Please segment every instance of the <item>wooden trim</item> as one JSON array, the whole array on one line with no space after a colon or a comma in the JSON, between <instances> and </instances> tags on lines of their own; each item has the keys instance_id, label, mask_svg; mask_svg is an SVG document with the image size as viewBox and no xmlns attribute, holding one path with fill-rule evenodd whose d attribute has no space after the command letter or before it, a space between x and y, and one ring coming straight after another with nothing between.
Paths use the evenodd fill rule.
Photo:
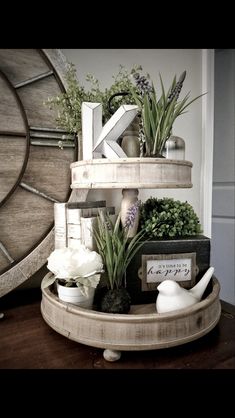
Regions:
<instances>
[{"instance_id":1,"label":"wooden trim","mask_svg":"<svg viewBox=\"0 0 235 418\"><path fill-rule=\"evenodd\" d=\"M201 169L201 174L200 187L201 191L200 202L200 217L203 230L205 235L211 238L212 212L212 204L213 160L214 127L214 49L202 49L202 93L208 92L202 98L202 146Z\"/></svg>"}]
</instances>

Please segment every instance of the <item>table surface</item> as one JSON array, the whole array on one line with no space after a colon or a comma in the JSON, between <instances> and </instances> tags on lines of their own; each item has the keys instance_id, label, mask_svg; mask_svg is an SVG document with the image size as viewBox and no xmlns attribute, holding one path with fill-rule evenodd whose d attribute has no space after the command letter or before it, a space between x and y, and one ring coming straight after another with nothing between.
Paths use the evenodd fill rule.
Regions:
<instances>
[{"instance_id":1,"label":"table surface","mask_svg":"<svg viewBox=\"0 0 235 418\"><path fill-rule=\"evenodd\" d=\"M146 351L124 351L120 360L113 363L105 361L103 357L103 350L77 343L59 334L46 324L42 317L40 309L41 289L30 289L22 291L16 291L9 294L0 299L0 312L4 312L4 317L0 321L0 369L105 369L214 369L235 369L235 307L221 300L222 310L219 322L215 328L206 335L195 341L171 348Z\"/></svg>"}]
</instances>

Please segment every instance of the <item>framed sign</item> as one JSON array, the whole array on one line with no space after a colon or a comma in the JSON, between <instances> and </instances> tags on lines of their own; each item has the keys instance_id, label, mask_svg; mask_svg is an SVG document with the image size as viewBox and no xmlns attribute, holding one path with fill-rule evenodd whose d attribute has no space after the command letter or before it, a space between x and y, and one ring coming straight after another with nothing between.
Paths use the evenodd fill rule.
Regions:
<instances>
[{"instance_id":1,"label":"framed sign","mask_svg":"<svg viewBox=\"0 0 235 418\"><path fill-rule=\"evenodd\" d=\"M198 268L196 264L196 253L181 253L179 254L162 254L146 255L142 255L142 265L138 273L141 280L142 286L141 284L142 291L148 291L156 290L158 285L163 281L167 279L174 280L180 283L181 287L190 288L195 285L196 281L196 276L198 272Z\"/></svg>"}]
</instances>

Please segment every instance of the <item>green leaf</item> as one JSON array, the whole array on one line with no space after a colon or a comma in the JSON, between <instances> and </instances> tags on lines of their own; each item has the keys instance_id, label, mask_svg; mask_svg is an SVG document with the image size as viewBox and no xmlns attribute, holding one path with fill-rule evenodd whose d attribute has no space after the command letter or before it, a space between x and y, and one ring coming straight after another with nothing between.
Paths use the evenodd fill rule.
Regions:
<instances>
[{"instance_id":1,"label":"green leaf","mask_svg":"<svg viewBox=\"0 0 235 418\"><path fill-rule=\"evenodd\" d=\"M171 85L167 92L166 96L167 100L168 98L173 91L176 85L176 74L174 77Z\"/></svg>"},{"instance_id":2,"label":"green leaf","mask_svg":"<svg viewBox=\"0 0 235 418\"><path fill-rule=\"evenodd\" d=\"M150 145L151 143L151 137L150 122L149 115L148 98L146 94L144 97L143 118L144 128L144 129L146 137L146 141L150 141Z\"/></svg>"},{"instance_id":3,"label":"green leaf","mask_svg":"<svg viewBox=\"0 0 235 418\"><path fill-rule=\"evenodd\" d=\"M54 283L56 279L56 276L52 273L48 273L44 278L41 283L41 289L44 289L48 287Z\"/></svg>"},{"instance_id":4,"label":"green leaf","mask_svg":"<svg viewBox=\"0 0 235 418\"><path fill-rule=\"evenodd\" d=\"M206 94L208 94L206 93L208 92L204 93L196 97L186 104L182 109L182 111L186 108L196 100L201 97L205 95Z\"/></svg>"},{"instance_id":5,"label":"green leaf","mask_svg":"<svg viewBox=\"0 0 235 418\"><path fill-rule=\"evenodd\" d=\"M162 79L160 72L159 74L160 80L162 92L162 97L161 95L162 101L162 103L165 109L166 103L166 99L164 87Z\"/></svg>"}]
</instances>

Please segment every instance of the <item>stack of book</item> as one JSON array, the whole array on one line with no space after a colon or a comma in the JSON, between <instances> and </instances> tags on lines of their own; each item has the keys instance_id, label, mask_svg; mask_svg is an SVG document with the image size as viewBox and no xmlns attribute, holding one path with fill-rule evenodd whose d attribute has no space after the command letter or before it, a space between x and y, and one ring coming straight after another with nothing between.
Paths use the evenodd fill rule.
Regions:
<instances>
[{"instance_id":1,"label":"stack of book","mask_svg":"<svg viewBox=\"0 0 235 418\"><path fill-rule=\"evenodd\" d=\"M97 216L100 210L110 215L111 219L115 214L115 207L106 207L106 201L92 201L88 202L55 203L54 206L55 239L55 249L63 248L67 247L72 248L77 248L81 243L91 250L95 250L97 249L94 237L93 231L97 224Z\"/></svg>"}]
</instances>

